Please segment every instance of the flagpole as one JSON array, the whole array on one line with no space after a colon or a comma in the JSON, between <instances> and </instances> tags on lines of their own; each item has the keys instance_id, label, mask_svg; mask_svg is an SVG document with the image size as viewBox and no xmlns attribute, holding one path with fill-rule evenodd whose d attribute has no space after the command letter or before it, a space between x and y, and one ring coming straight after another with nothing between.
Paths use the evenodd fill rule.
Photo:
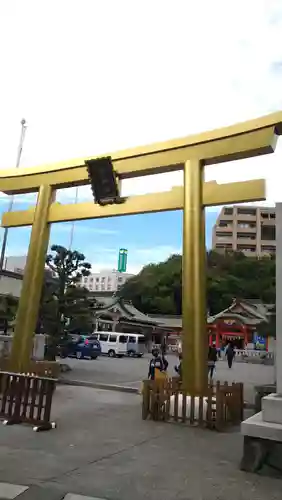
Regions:
<instances>
[{"instance_id":1,"label":"flagpole","mask_svg":"<svg viewBox=\"0 0 282 500\"><path fill-rule=\"evenodd\" d=\"M26 129L27 128L26 121L27 120L23 119L21 121L21 129L20 142L19 142L17 158L16 164L16 168L19 168L23 147ZM5 228L4 231L3 239L2 243L0 261L0 271L4 270L3 269L4 262L8 236L8 228ZM14 198L13 194L10 198L10 200L7 212L11 212L13 207L14 199Z\"/></svg>"}]
</instances>

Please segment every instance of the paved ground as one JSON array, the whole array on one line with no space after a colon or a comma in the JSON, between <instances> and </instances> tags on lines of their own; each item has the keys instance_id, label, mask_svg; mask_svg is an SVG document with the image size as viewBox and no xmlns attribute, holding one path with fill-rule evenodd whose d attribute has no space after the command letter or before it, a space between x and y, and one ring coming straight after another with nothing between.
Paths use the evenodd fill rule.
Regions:
<instances>
[{"instance_id":1,"label":"paved ground","mask_svg":"<svg viewBox=\"0 0 282 500\"><path fill-rule=\"evenodd\" d=\"M104 357L92 361L84 360L78 360L69 358L67 362L74 370L65 374L64 378L98 383L115 384L133 387L140 388L142 380L147 377L150 356L146 354L146 357L140 359L124 358L119 359ZM247 363L235 362L231 370L228 369L226 360L217 362L215 379L231 382L235 381L244 383L245 389L245 400L251 403L254 401L254 385L265 384L269 384L274 382L274 366L257 365ZM178 362L177 357L173 355L168 356L170 374L173 373L174 367Z\"/></svg>"},{"instance_id":2,"label":"paved ground","mask_svg":"<svg viewBox=\"0 0 282 500\"><path fill-rule=\"evenodd\" d=\"M55 397L54 416L59 428L45 433L34 433L30 427L17 425L12 427L0 426L0 482L39 486L43 488L38 496L26 496L24 500L57 500L69 492L111 500L193 500L281 500L282 481L240 472L238 467L242 451L242 438L238 432L219 434L215 432L179 425L142 421L140 417L140 395L98 390L80 387L58 386Z\"/></svg>"}]
</instances>

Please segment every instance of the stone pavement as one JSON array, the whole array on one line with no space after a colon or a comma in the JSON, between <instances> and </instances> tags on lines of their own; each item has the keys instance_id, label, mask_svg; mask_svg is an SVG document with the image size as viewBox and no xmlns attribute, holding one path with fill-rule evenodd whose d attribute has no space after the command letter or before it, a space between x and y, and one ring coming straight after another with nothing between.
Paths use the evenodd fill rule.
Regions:
<instances>
[{"instance_id":1,"label":"stone pavement","mask_svg":"<svg viewBox=\"0 0 282 500\"><path fill-rule=\"evenodd\" d=\"M238 469L242 451L242 440L238 430L222 434L178 424L159 423L141 420L141 398L137 395L78 387L58 386L55 396L53 418L57 423L57 429L35 434L29 426L0 426L0 482L28 486L19 500L61 500L65 497L72 500L68 493L109 500L208 500L281 500L282 480L243 473Z\"/></svg>"},{"instance_id":2,"label":"stone pavement","mask_svg":"<svg viewBox=\"0 0 282 500\"><path fill-rule=\"evenodd\" d=\"M147 377L150 355L146 355L145 357L140 359L128 358L116 359L114 358L102 357L94 361L84 360L79 360L68 358L67 362L73 368L70 372L63 374L63 378L68 380L73 379L79 381L97 383L111 384L130 387L138 389L141 387L142 380ZM254 403L254 385L272 384L274 381L274 366L257 365L246 363L235 362L231 370L228 369L226 359L217 363L216 368L215 379L219 380L222 382L226 381L230 383L234 381L244 383L245 400L249 403ZM169 372L173 374L174 365L178 363L177 357L173 355L168 355L167 358L169 362Z\"/></svg>"},{"instance_id":3,"label":"stone pavement","mask_svg":"<svg viewBox=\"0 0 282 500\"><path fill-rule=\"evenodd\" d=\"M8 500L12 499L25 500L106 500L104 499L100 499L96 497L92 497L70 493L65 494L55 489L51 488L46 488L38 486L26 486L0 482L0 500Z\"/></svg>"}]
</instances>

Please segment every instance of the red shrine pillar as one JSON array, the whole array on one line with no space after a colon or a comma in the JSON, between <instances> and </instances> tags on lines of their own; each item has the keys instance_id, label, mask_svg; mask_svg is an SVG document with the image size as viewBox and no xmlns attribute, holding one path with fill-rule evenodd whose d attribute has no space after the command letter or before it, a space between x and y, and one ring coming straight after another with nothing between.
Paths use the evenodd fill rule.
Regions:
<instances>
[{"instance_id":1,"label":"red shrine pillar","mask_svg":"<svg viewBox=\"0 0 282 500\"><path fill-rule=\"evenodd\" d=\"M220 336L219 332L218 325L216 325L216 348L219 348L220 346Z\"/></svg>"}]
</instances>

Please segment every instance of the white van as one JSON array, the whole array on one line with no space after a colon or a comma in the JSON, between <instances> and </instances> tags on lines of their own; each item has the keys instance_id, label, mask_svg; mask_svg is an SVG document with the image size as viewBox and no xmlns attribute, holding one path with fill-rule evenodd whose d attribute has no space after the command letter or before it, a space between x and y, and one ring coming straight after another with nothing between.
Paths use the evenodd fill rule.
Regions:
<instances>
[{"instance_id":1,"label":"white van","mask_svg":"<svg viewBox=\"0 0 282 500\"><path fill-rule=\"evenodd\" d=\"M128 347L128 336L121 333L113 332L106 333L108 332L99 332L95 331L91 336L91 338L94 338L100 341L101 349L102 354L106 354L110 357L121 357L127 355Z\"/></svg>"},{"instance_id":2,"label":"white van","mask_svg":"<svg viewBox=\"0 0 282 500\"><path fill-rule=\"evenodd\" d=\"M127 352L128 356L137 357L142 357L144 354L146 350L145 344L146 340L144 335L140 334L137 334L132 333L128 334L127 348Z\"/></svg>"}]
</instances>

